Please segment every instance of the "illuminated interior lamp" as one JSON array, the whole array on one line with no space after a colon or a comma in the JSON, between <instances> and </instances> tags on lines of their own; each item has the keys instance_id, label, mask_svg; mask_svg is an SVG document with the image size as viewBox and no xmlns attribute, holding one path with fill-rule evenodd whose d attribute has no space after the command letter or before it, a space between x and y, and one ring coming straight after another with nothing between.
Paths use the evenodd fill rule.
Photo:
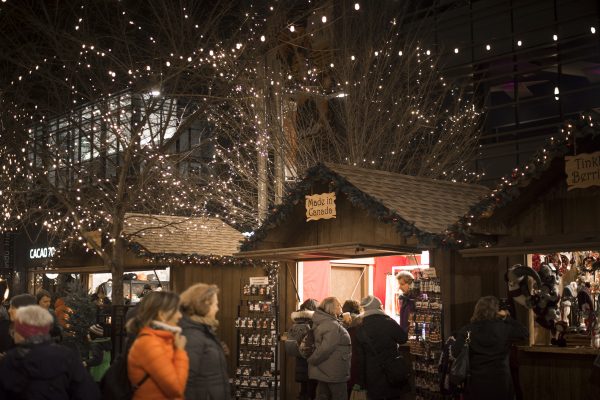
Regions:
<instances>
[{"instance_id":1,"label":"illuminated interior lamp","mask_svg":"<svg viewBox=\"0 0 600 400\"><path fill-rule=\"evenodd\" d=\"M53 280L57 278L58 276L58 274L56 273L46 273L45 275L48 279Z\"/></svg>"},{"instance_id":2,"label":"illuminated interior lamp","mask_svg":"<svg viewBox=\"0 0 600 400\"><path fill-rule=\"evenodd\" d=\"M429 257L429 251L426 250L421 252L421 260L420 264L425 265L429 265L430 260Z\"/></svg>"},{"instance_id":3,"label":"illuminated interior lamp","mask_svg":"<svg viewBox=\"0 0 600 400\"><path fill-rule=\"evenodd\" d=\"M596 32L596 28L592 26L591 28L590 26L590 30L592 34L595 34Z\"/></svg>"},{"instance_id":4,"label":"illuminated interior lamp","mask_svg":"<svg viewBox=\"0 0 600 400\"><path fill-rule=\"evenodd\" d=\"M555 87L554 90L555 100L559 100L559 87Z\"/></svg>"}]
</instances>

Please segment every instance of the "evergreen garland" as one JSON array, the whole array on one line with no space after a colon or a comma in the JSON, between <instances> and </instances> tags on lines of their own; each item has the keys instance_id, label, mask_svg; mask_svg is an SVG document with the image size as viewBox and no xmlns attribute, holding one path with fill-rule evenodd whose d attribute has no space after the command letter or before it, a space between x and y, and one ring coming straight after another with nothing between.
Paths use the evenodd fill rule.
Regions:
<instances>
[{"instance_id":1,"label":"evergreen garland","mask_svg":"<svg viewBox=\"0 0 600 400\"><path fill-rule=\"evenodd\" d=\"M466 240L464 245L468 247L476 244L473 236L470 232L470 226L485 215L490 215L494 210L507 205L521 195L521 188L526 187L531 180L540 178L550 167L552 160L569 155L577 154L577 142L582 139L600 137L600 124L590 115L583 114L578 119L565 122L561 131L561 136L557 138L552 137L546 147L538 151L524 167L514 169L509 175L504 177L498 185L483 199L471 207L468 213L449 229L448 235L450 239Z\"/></svg>"}]
</instances>

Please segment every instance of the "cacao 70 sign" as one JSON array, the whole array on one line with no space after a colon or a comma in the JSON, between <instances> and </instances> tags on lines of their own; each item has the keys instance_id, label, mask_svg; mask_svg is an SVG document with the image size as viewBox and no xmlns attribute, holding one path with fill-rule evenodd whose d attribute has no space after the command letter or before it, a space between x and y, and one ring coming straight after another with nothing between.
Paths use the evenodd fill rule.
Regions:
<instances>
[{"instance_id":1,"label":"cacao 70 sign","mask_svg":"<svg viewBox=\"0 0 600 400\"><path fill-rule=\"evenodd\" d=\"M596 153L582 154L575 156L565 156L565 171L567 175L567 180L568 190L579 188L585 188L593 186L600 186L600 152L594 152Z\"/></svg>"},{"instance_id":2,"label":"cacao 70 sign","mask_svg":"<svg viewBox=\"0 0 600 400\"><path fill-rule=\"evenodd\" d=\"M329 219L336 218L336 206L335 202L336 198L335 193L325 193L305 196L306 201L305 204L307 221L315 221L321 219Z\"/></svg>"}]
</instances>

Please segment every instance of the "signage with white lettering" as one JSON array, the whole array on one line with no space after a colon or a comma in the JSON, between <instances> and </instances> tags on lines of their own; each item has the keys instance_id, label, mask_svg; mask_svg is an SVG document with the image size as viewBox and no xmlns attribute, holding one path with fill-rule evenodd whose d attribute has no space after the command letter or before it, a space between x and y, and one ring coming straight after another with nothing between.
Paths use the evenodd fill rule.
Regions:
<instances>
[{"instance_id":1,"label":"signage with white lettering","mask_svg":"<svg viewBox=\"0 0 600 400\"><path fill-rule=\"evenodd\" d=\"M313 221L321 219L329 219L336 218L336 203L335 205L336 196L334 192L329 193L325 193L305 196L306 201L305 204L307 221Z\"/></svg>"},{"instance_id":2,"label":"signage with white lettering","mask_svg":"<svg viewBox=\"0 0 600 400\"><path fill-rule=\"evenodd\" d=\"M250 285L253 286L268 285L269 281L267 276L263 276L261 277L250 277Z\"/></svg>"},{"instance_id":3,"label":"signage with white lettering","mask_svg":"<svg viewBox=\"0 0 600 400\"><path fill-rule=\"evenodd\" d=\"M42 248L34 248L30 249L29 254L29 258L31 259L52 258L55 252L56 251L54 247L44 247Z\"/></svg>"},{"instance_id":4,"label":"signage with white lettering","mask_svg":"<svg viewBox=\"0 0 600 400\"><path fill-rule=\"evenodd\" d=\"M585 188L593 186L600 186L600 152L594 152L596 153L582 154L575 156L565 156L565 171L567 175L567 180L568 190L579 188Z\"/></svg>"}]
</instances>

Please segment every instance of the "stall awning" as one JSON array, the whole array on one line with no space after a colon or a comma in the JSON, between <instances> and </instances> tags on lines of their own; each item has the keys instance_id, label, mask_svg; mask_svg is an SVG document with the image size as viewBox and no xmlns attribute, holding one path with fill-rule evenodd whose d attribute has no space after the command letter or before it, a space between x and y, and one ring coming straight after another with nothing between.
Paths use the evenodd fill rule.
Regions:
<instances>
[{"instance_id":1,"label":"stall awning","mask_svg":"<svg viewBox=\"0 0 600 400\"><path fill-rule=\"evenodd\" d=\"M549 253L565 251L580 251L600 248L600 237L596 236L577 236L573 235L570 238L561 236L557 237L541 237L524 240L508 244L485 247L459 250L459 253L464 257L479 257L494 256L513 255L535 253Z\"/></svg>"},{"instance_id":2,"label":"stall awning","mask_svg":"<svg viewBox=\"0 0 600 400\"><path fill-rule=\"evenodd\" d=\"M358 243L341 243L339 244L332 244L312 246L294 247L246 251L235 254L236 257L256 258L266 260L291 260L296 261L319 260L344 259L355 258L385 256L401 254L412 254L422 251L414 247L407 247L391 245L373 245Z\"/></svg>"},{"instance_id":3,"label":"stall awning","mask_svg":"<svg viewBox=\"0 0 600 400\"><path fill-rule=\"evenodd\" d=\"M53 273L67 273L71 274L82 273L111 273L107 266L101 265L89 265L91 266L69 267L61 267L46 269L39 268L30 270L30 272L34 274ZM145 271L164 269L169 266L163 265L156 265L158 266L150 265L138 265L124 268L124 272L139 271Z\"/></svg>"}]
</instances>

